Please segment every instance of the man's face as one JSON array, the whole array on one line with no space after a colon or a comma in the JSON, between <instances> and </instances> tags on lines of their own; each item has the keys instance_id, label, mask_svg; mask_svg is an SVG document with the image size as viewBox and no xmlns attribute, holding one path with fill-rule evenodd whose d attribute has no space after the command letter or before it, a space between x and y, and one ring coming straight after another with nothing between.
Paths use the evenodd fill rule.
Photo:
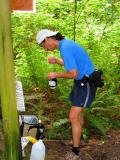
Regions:
<instances>
[{"instance_id":1,"label":"man's face","mask_svg":"<svg viewBox=\"0 0 120 160\"><path fill-rule=\"evenodd\" d=\"M55 39L48 37L50 38L46 38L40 45L40 47L42 47L47 51L53 51L55 49L54 40Z\"/></svg>"}]
</instances>

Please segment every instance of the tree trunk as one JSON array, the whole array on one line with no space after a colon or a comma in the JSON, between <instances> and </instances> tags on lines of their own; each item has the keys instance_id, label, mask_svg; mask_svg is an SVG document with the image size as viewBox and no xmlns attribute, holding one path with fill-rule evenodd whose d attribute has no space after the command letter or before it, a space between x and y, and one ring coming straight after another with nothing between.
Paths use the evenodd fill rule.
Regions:
<instances>
[{"instance_id":1,"label":"tree trunk","mask_svg":"<svg viewBox=\"0 0 120 160\"><path fill-rule=\"evenodd\" d=\"M2 111L3 124L5 141L6 148L6 152L7 160L19 160L21 159L20 144L19 128L18 119L17 108L16 104L15 81L14 71L13 62L12 46L11 39L11 34L10 17L11 13L10 8L10 1L8 0L0 0L0 91Z\"/></svg>"}]
</instances>

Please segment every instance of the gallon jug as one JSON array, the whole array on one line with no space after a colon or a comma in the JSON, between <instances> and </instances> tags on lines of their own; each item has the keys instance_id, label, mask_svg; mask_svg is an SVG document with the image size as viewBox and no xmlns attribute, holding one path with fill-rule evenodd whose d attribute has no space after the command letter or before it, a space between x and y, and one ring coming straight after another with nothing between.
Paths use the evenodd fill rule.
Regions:
<instances>
[{"instance_id":1,"label":"gallon jug","mask_svg":"<svg viewBox=\"0 0 120 160\"><path fill-rule=\"evenodd\" d=\"M39 140L33 144L30 157L30 160L45 160L45 146L42 140Z\"/></svg>"},{"instance_id":2,"label":"gallon jug","mask_svg":"<svg viewBox=\"0 0 120 160\"><path fill-rule=\"evenodd\" d=\"M37 142L38 141L34 138L30 136L26 136L28 137L21 137L21 141L22 151L22 157L23 157L27 156L25 154L25 150L24 152L25 148L30 141L32 144L33 144Z\"/></svg>"}]
</instances>

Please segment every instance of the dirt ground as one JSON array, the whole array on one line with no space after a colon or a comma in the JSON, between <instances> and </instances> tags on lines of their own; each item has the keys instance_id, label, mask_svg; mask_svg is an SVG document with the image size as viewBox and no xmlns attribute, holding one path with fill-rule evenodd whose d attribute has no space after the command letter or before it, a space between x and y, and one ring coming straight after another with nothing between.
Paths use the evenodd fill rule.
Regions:
<instances>
[{"instance_id":1,"label":"dirt ground","mask_svg":"<svg viewBox=\"0 0 120 160\"><path fill-rule=\"evenodd\" d=\"M120 160L120 130L110 130L107 136L107 137L99 139L94 137L95 138L91 138L88 142L86 142L82 140L81 142L80 151L82 159L83 160ZM44 142L48 150L46 160L65 160L64 157L64 156L66 152L71 150L71 145L67 139L67 141L53 140L44 140ZM4 141L3 136L4 135L0 134L0 160L5 160L4 157L4 152L5 150L4 145ZM31 148L31 145L28 145L25 151L27 156L26 158L23 158L23 160L29 160L29 154L28 154Z\"/></svg>"},{"instance_id":2,"label":"dirt ground","mask_svg":"<svg viewBox=\"0 0 120 160\"><path fill-rule=\"evenodd\" d=\"M120 131L111 130L106 138L99 140L95 138L90 139L89 142L87 142L81 141L80 151L81 153L82 160L120 160ZM71 150L71 146L70 146L68 141L62 141L64 142L58 141L46 141L45 143L48 149L48 153L47 160L64 160L64 156L66 152L67 151Z\"/></svg>"},{"instance_id":3,"label":"dirt ground","mask_svg":"<svg viewBox=\"0 0 120 160\"><path fill-rule=\"evenodd\" d=\"M86 141L82 140L81 142L80 151L82 159L83 160L120 160L120 129L114 130L115 129L110 129L112 130L109 130L106 137L99 138L101 137L97 136L99 137L92 136L89 141ZM47 140L43 142L46 144L48 150L47 159L48 160L65 160L64 157L66 152L71 150L71 146L68 140L67 141L53 140L49 141ZM47 99L47 104L49 104L51 102L50 99L51 94L47 94L47 98L44 99ZM51 105L50 110L54 109L54 111L56 107L53 106L54 102L53 104L54 100L52 103L52 107ZM50 116L50 114L49 110L47 114L49 114ZM52 98L53 101L54 97L54 95ZM29 159L25 159L23 160L27 160ZM54 118L53 116L52 118ZM58 104L58 101L57 102Z\"/></svg>"},{"instance_id":4,"label":"dirt ground","mask_svg":"<svg viewBox=\"0 0 120 160\"><path fill-rule=\"evenodd\" d=\"M103 138L97 137L93 137L88 141L81 140L80 151L82 160L120 160L120 130L115 130L111 129L108 133L106 137L101 137ZM65 141L57 140L44 140L44 144L46 145L47 149L47 155L46 160L65 160L65 156L66 152L71 151L72 145L70 144L70 140L63 140ZM31 145L28 145L26 149L26 155L28 155L27 158L22 159L25 160L29 160L30 155L29 156L28 151L30 154L31 147Z\"/></svg>"},{"instance_id":5,"label":"dirt ground","mask_svg":"<svg viewBox=\"0 0 120 160\"><path fill-rule=\"evenodd\" d=\"M81 142L80 149L82 160L120 160L120 129L110 129L108 132L106 137L99 137L101 136L95 137L94 135L87 141L82 140ZM44 142L46 146L48 151L47 155L46 160L65 160L64 157L66 153L66 152L71 150L71 147L70 140L62 140L64 141L58 140L49 140L45 139ZM55 120L56 112L59 108L59 105L57 105L56 106L56 101L57 103L58 104L58 100L56 100L56 96L53 100L53 96L51 99L50 96L53 94L49 93L51 94L44 94L42 101L44 100L47 105L48 103L48 106L44 112L45 116L49 114L50 118ZM4 157L5 150L3 133L0 129L0 160L6 160ZM26 157L22 159L24 160L29 160L31 147L31 144L29 144L25 149ZM37 112L37 111L32 110L32 107L27 107L27 111L26 114L31 113L33 114ZM35 103L32 99L32 103L36 104L36 100ZM53 116L53 112L54 110L55 114ZM67 111L66 114L68 114ZM52 98L52 102L51 101Z\"/></svg>"}]
</instances>

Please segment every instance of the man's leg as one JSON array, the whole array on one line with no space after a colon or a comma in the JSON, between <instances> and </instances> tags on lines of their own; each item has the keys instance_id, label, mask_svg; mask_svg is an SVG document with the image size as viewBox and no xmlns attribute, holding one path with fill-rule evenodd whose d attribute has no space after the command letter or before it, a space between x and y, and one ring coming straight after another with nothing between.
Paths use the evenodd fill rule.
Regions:
<instances>
[{"instance_id":1,"label":"man's leg","mask_svg":"<svg viewBox=\"0 0 120 160\"><path fill-rule=\"evenodd\" d=\"M82 130L83 122L83 116L84 108L80 107L73 106L70 111L69 117L72 127L72 131L73 143L73 147L79 147L80 146L80 142Z\"/></svg>"},{"instance_id":2,"label":"man's leg","mask_svg":"<svg viewBox=\"0 0 120 160\"><path fill-rule=\"evenodd\" d=\"M81 107L79 107L73 106L70 111L69 117L72 127L72 131L73 143L73 147L72 151L67 153L66 156L66 160L81 160L80 157L80 152L79 154L80 150L79 149L81 136L83 123L83 115L84 109Z\"/></svg>"}]
</instances>

